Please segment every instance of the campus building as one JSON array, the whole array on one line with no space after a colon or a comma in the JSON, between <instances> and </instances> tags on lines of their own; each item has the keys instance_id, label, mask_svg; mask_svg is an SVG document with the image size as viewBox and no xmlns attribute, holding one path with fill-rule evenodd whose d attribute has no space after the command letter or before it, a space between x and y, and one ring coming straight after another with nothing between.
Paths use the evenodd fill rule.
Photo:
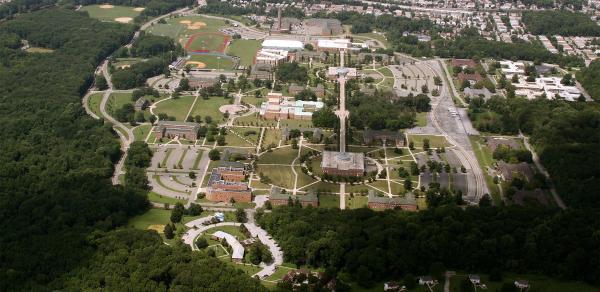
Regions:
<instances>
[{"instance_id":1,"label":"campus building","mask_svg":"<svg viewBox=\"0 0 600 292\"><path fill-rule=\"evenodd\" d=\"M256 64L269 64L275 66L285 62L289 61L289 53L287 50L275 49L268 49L264 48L257 51L254 62Z\"/></svg>"},{"instance_id":2,"label":"campus building","mask_svg":"<svg viewBox=\"0 0 600 292\"><path fill-rule=\"evenodd\" d=\"M330 67L328 68L327 77L331 80L337 80L339 72L339 70L343 68L341 67ZM356 68L352 68L344 67L343 69L348 72L345 74L346 79L353 79L358 77L358 72Z\"/></svg>"},{"instance_id":3,"label":"campus building","mask_svg":"<svg viewBox=\"0 0 600 292\"><path fill-rule=\"evenodd\" d=\"M317 101L303 101L299 100L297 101L292 97L283 96L281 93L270 93L267 97L267 102L262 102L259 114L261 117L271 120L284 119L288 119L311 120L313 112L314 112L324 107L324 103Z\"/></svg>"},{"instance_id":4,"label":"campus building","mask_svg":"<svg viewBox=\"0 0 600 292\"><path fill-rule=\"evenodd\" d=\"M216 241L220 241L223 239L225 239L227 243L232 249L231 258L234 262L241 262L244 258L245 249L243 245L236 239L236 237L226 232L221 231L217 231L211 235L211 239Z\"/></svg>"},{"instance_id":5,"label":"campus building","mask_svg":"<svg viewBox=\"0 0 600 292\"><path fill-rule=\"evenodd\" d=\"M168 138L176 138L174 137L182 138L190 140L196 140L200 126L198 123L192 122L165 121L158 121L154 129L154 133L157 139Z\"/></svg>"},{"instance_id":6,"label":"campus building","mask_svg":"<svg viewBox=\"0 0 600 292\"><path fill-rule=\"evenodd\" d=\"M207 185L207 189L206 198L211 201L226 202L230 202L232 198L236 202L251 202L252 198L252 195L247 182L244 182L246 175L244 167L236 167L228 166L226 167L218 167L213 169Z\"/></svg>"},{"instance_id":7,"label":"campus building","mask_svg":"<svg viewBox=\"0 0 600 292\"><path fill-rule=\"evenodd\" d=\"M302 42L300 41L295 40L275 39L267 39L262 42L262 48L265 49L283 50L291 52L303 50L304 46Z\"/></svg>"},{"instance_id":8,"label":"campus building","mask_svg":"<svg viewBox=\"0 0 600 292\"><path fill-rule=\"evenodd\" d=\"M329 151L323 151L323 157L321 166L324 173L331 175L350 176L363 176L365 171L364 153L345 152Z\"/></svg>"},{"instance_id":9,"label":"campus building","mask_svg":"<svg viewBox=\"0 0 600 292\"><path fill-rule=\"evenodd\" d=\"M315 87L308 87L297 85L290 85L288 88L288 92L290 95L294 95L294 96L299 93L306 89L310 90L315 93L318 99L319 98L323 98L325 94L325 90L323 84L319 84Z\"/></svg>"},{"instance_id":10,"label":"campus building","mask_svg":"<svg viewBox=\"0 0 600 292\"><path fill-rule=\"evenodd\" d=\"M297 195L295 196L289 193L283 193L281 188L277 187L272 187L270 194L269 199L272 205L276 206L283 205L287 205L290 200L293 202L299 201L303 208L309 206L317 207L319 203L317 195L314 193L310 192L303 195Z\"/></svg>"},{"instance_id":11,"label":"campus building","mask_svg":"<svg viewBox=\"0 0 600 292\"><path fill-rule=\"evenodd\" d=\"M380 141L384 142L393 141L397 147L405 147L405 137L402 132L398 131L380 130L375 130L367 129L364 133L364 140L365 144L370 144L376 141Z\"/></svg>"},{"instance_id":12,"label":"campus building","mask_svg":"<svg viewBox=\"0 0 600 292\"><path fill-rule=\"evenodd\" d=\"M374 190L369 190L368 197L368 207L372 209L400 209L410 211L417 211L417 205L415 200L412 194L407 193L405 197L392 197L381 195L377 195Z\"/></svg>"},{"instance_id":13,"label":"campus building","mask_svg":"<svg viewBox=\"0 0 600 292\"><path fill-rule=\"evenodd\" d=\"M563 98L568 101L576 101L581 95L581 91L575 86L569 86L561 84L561 78L557 77L539 77L534 79L536 80L529 82L525 76L519 76L519 83L513 83L515 90L515 95L524 96L531 100L542 96L545 94L547 99Z\"/></svg>"},{"instance_id":14,"label":"campus building","mask_svg":"<svg viewBox=\"0 0 600 292\"><path fill-rule=\"evenodd\" d=\"M188 77L190 89L194 90L211 87L216 85L219 84L219 80L216 78L212 78L192 77Z\"/></svg>"},{"instance_id":15,"label":"campus building","mask_svg":"<svg viewBox=\"0 0 600 292\"><path fill-rule=\"evenodd\" d=\"M309 35L317 35L328 36L335 35L343 33L343 28L340 21L336 19L331 19L313 18L311 19L307 19L302 22L302 34Z\"/></svg>"},{"instance_id":16,"label":"campus building","mask_svg":"<svg viewBox=\"0 0 600 292\"><path fill-rule=\"evenodd\" d=\"M357 51L363 48L369 48L365 43L354 43L349 39L319 39L316 43L316 51L325 51L336 52L340 50L352 50Z\"/></svg>"}]
</instances>

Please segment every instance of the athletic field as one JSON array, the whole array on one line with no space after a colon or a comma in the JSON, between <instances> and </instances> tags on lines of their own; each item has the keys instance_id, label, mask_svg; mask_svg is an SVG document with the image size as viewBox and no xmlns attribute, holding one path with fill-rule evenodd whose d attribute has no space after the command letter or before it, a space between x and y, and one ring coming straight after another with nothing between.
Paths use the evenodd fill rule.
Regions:
<instances>
[{"instance_id":1,"label":"athletic field","mask_svg":"<svg viewBox=\"0 0 600 292\"><path fill-rule=\"evenodd\" d=\"M80 11L86 11L91 18L95 18L104 21L118 22L125 23L129 23L133 22L133 19L139 15L144 8L140 7L117 6L105 4L101 5L91 5L82 7Z\"/></svg>"}]
</instances>

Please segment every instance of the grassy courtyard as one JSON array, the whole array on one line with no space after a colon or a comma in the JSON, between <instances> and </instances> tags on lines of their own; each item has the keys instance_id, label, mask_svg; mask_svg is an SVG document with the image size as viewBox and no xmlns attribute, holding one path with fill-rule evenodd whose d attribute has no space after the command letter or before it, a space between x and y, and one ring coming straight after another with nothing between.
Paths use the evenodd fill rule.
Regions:
<instances>
[{"instance_id":1,"label":"grassy courtyard","mask_svg":"<svg viewBox=\"0 0 600 292\"><path fill-rule=\"evenodd\" d=\"M190 115L194 117L199 114L203 120L207 116L211 117L213 121L221 121L223 118L223 113L219 112L219 108L223 105L229 104L229 99L224 99L226 98L220 97L215 96L208 99L198 98Z\"/></svg>"},{"instance_id":2,"label":"grassy courtyard","mask_svg":"<svg viewBox=\"0 0 600 292\"><path fill-rule=\"evenodd\" d=\"M169 116L175 117L177 121L184 121L189 110L194 100L195 96L182 96L177 99L171 99L163 101L157 104L156 108L154 111L157 115L161 113L165 113Z\"/></svg>"}]
</instances>

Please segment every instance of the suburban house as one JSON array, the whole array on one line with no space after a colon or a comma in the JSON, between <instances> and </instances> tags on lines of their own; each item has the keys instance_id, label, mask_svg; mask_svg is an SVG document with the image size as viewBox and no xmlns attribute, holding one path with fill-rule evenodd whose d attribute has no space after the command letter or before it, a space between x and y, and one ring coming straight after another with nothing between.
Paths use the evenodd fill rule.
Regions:
<instances>
[{"instance_id":1,"label":"suburban house","mask_svg":"<svg viewBox=\"0 0 600 292\"><path fill-rule=\"evenodd\" d=\"M168 138L172 138L176 137L191 140L196 140L198 136L198 132L200 128L200 124L193 122L164 121L158 121L154 128L154 132L157 139Z\"/></svg>"}]
</instances>

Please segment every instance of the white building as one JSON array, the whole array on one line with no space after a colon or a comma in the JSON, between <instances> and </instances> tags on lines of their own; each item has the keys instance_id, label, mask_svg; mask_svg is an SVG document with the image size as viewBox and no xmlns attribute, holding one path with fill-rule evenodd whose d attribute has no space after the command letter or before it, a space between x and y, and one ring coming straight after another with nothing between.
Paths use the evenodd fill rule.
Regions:
<instances>
[{"instance_id":1,"label":"white building","mask_svg":"<svg viewBox=\"0 0 600 292\"><path fill-rule=\"evenodd\" d=\"M263 48L258 51L256 55L255 62L257 65L262 63L266 64L270 64L276 66L281 63L287 61L289 53L287 50L275 49L267 49Z\"/></svg>"},{"instance_id":2,"label":"white building","mask_svg":"<svg viewBox=\"0 0 600 292\"><path fill-rule=\"evenodd\" d=\"M359 50L362 48L368 48L368 45L364 43L353 43L348 39L318 39L317 42L317 50Z\"/></svg>"},{"instance_id":3,"label":"white building","mask_svg":"<svg viewBox=\"0 0 600 292\"><path fill-rule=\"evenodd\" d=\"M530 99L541 97L545 92L547 99L555 99L557 95L568 101L574 101L581 96L581 92L576 86L566 86L561 83L561 78L557 77L544 77L536 78L535 81L530 82L526 81L526 76L521 76L518 83L512 83L515 87L515 95L524 96Z\"/></svg>"},{"instance_id":4,"label":"white building","mask_svg":"<svg viewBox=\"0 0 600 292\"><path fill-rule=\"evenodd\" d=\"M521 75L525 74L525 65L523 62L519 61L515 62L506 60L504 61L500 61L501 69L502 73L506 75L507 78L511 78L514 74Z\"/></svg>"},{"instance_id":5,"label":"white building","mask_svg":"<svg viewBox=\"0 0 600 292\"><path fill-rule=\"evenodd\" d=\"M341 67L330 67L328 68L327 77L331 79L336 79L338 75L338 69ZM358 77L358 71L355 69L357 68L344 68L347 69L347 73L346 77L349 79L356 78Z\"/></svg>"},{"instance_id":6,"label":"white building","mask_svg":"<svg viewBox=\"0 0 600 292\"><path fill-rule=\"evenodd\" d=\"M299 51L303 49L304 47L303 43L300 41L294 40L272 39L267 39L262 42L262 48L265 49L274 49L278 50L295 51Z\"/></svg>"},{"instance_id":7,"label":"white building","mask_svg":"<svg viewBox=\"0 0 600 292\"><path fill-rule=\"evenodd\" d=\"M224 238L229 246L231 246L232 250L231 258L235 261L241 261L244 257L244 252L245 250L241 243L232 235L228 233L221 231L217 231L211 235L219 239L223 239Z\"/></svg>"}]
</instances>

